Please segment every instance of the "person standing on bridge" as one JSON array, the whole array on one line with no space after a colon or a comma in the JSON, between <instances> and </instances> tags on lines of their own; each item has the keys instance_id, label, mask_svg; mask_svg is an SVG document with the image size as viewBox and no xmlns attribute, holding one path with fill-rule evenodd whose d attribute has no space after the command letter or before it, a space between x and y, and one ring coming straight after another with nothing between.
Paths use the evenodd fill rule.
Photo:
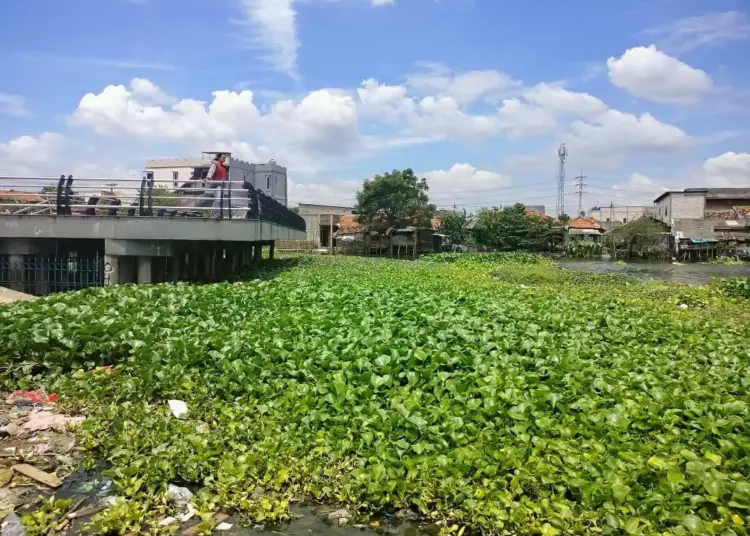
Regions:
<instances>
[{"instance_id":1,"label":"person standing on bridge","mask_svg":"<svg viewBox=\"0 0 750 536\"><path fill-rule=\"evenodd\" d=\"M214 200L212 207L213 211L212 212L213 217L219 217L220 215L222 191L221 187L223 182L227 179L227 170L225 166L226 156L222 153L217 153L215 158L210 167L206 177L206 181L212 181L211 186L212 188L216 188ZM231 189L231 184L229 186Z\"/></svg>"}]
</instances>

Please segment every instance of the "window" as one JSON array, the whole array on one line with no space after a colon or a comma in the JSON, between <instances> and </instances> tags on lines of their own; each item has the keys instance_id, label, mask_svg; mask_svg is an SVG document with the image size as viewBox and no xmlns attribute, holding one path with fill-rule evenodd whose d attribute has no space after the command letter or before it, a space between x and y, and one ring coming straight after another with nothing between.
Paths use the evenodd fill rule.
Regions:
<instances>
[{"instance_id":1,"label":"window","mask_svg":"<svg viewBox=\"0 0 750 536\"><path fill-rule=\"evenodd\" d=\"M172 173L173 185L176 189L178 187L179 177L179 171L173 171Z\"/></svg>"},{"instance_id":2,"label":"window","mask_svg":"<svg viewBox=\"0 0 750 536\"><path fill-rule=\"evenodd\" d=\"M266 178L266 188L269 192L271 189L271 175L267 175Z\"/></svg>"}]
</instances>

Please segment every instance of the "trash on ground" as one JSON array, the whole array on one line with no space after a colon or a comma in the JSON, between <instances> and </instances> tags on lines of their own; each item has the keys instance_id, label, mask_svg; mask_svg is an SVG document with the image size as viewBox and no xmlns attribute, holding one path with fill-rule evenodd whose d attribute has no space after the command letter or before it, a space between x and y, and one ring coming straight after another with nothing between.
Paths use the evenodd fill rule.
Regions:
<instances>
[{"instance_id":1,"label":"trash on ground","mask_svg":"<svg viewBox=\"0 0 750 536\"><path fill-rule=\"evenodd\" d=\"M17 464L12 467L13 471L43 484L49 487L54 488L60 487L62 485L62 481L56 475L45 472L27 464Z\"/></svg>"},{"instance_id":2,"label":"trash on ground","mask_svg":"<svg viewBox=\"0 0 750 536\"><path fill-rule=\"evenodd\" d=\"M24 527L20 519L17 514L13 513L7 516L0 526L1 530L0 535L3 536L25 536L26 532Z\"/></svg>"},{"instance_id":3,"label":"trash on ground","mask_svg":"<svg viewBox=\"0 0 750 536\"><path fill-rule=\"evenodd\" d=\"M47 443L40 443L35 445L34 450L35 454L39 455L43 455L48 453L52 451L52 446Z\"/></svg>"},{"instance_id":4,"label":"trash on ground","mask_svg":"<svg viewBox=\"0 0 750 536\"><path fill-rule=\"evenodd\" d=\"M91 516L102 511L106 509L106 506L98 505L100 506L92 506L82 509L78 511L67 514L67 518L72 520L81 518Z\"/></svg>"},{"instance_id":5,"label":"trash on ground","mask_svg":"<svg viewBox=\"0 0 750 536\"><path fill-rule=\"evenodd\" d=\"M57 403L58 397L56 393L46 394L42 390L32 391L27 391L19 390L13 392L7 397L6 402L8 404L12 404L16 405L21 404L38 404L45 405Z\"/></svg>"},{"instance_id":6,"label":"trash on ground","mask_svg":"<svg viewBox=\"0 0 750 536\"><path fill-rule=\"evenodd\" d=\"M233 524L225 522L221 522L223 523L219 523L215 528L214 526L214 530L221 531L227 531L232 529L233 525Z\"/></svg>"},{"instance_id":7,"label":"trash on ground","mask_svg":"<svg viewBox=\"0 0 750 536\"><path fill-rule=\"evenodd\" d=\"M187 406L185 402L178 400L168 400L169 407L173 414L177 419L182 418L187 415L188 411L189 411Z\"/></svg>"},{"instance_id":8,"label":"trash on ground","mask_svg":"<svg viewBox=\"0 0 750 536\"><path fill-rule=\"evenodd\" d=\"M177 518L173 517L170 516L165 518L158 523L158 526L167 526L177 524L178 522Z\"/></svg>"},{"instance_id":9,"label":"trash on ground","mask_svg":"<svg viewBox=\"0 0 750 536\"><path fill-rule=\"evenodd\" d=\"M59 432L65 432L69 425L77 424L83 422L84 417L69 417L64 415L56 414L46 410L32 411L27 420L22 426L23 429L31 432L49 430L53 430Z\"/></svg>"},{"instance_id":10,"label":"trash on ground","mask_svg":"<svg viewBox=\"0 0 750 536\"><path fill-rule=\"evenodd\" d=\"M186 507L186 511L176 517L182 522L186 522L193 518L196 515L197 511L192 504L188 503Z\"/></svg>"},{"instance_id":11,"label":"trash on ground","mask_svg":"<svg viewBox=\"0 0 750 536\"><path fill-rule=\"evenodd\" d=\"M168 500L178 506L186 506L190 501L193 497L193 493L188 489L184 487L180 487L169 483L167 492L167 496Z\"/></svg>"},{"instance_id":12,"label":"trash on ground","mask_svg":"<svg viewBox=\"0 0 750 536\"><path fill-rule=\"evenodd\" d=\"M345 509L340 509L332 512L328 514L328 520L334 524L340 527L344 526L350 522L352 517L350 513Z\"/></svg>"}]
</instances>

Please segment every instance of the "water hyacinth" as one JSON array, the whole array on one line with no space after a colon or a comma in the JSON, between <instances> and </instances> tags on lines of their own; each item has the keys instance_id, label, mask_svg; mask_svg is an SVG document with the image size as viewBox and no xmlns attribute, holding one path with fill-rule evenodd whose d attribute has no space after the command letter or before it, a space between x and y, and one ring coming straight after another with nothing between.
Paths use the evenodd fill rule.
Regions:
<instances>
[{"instance_id":1,"label":"water hyacinth","mask_svg":"<svg viewBox=\"0 0 750 536\"><path fill-rule=\"evenodd\" d=\"M750 315L746 305L716 295L708 287L692 289L563 271L541 257L512 254L473 257L448 254L416 262L328 257L285 267L268 280L203 286L186 285L122 286L62 295L0 309L0 363L6 388L54 388L69 403L89 408L83 444L108 464L119 493L144 519L172 481L192 486L199 507L236 511L254 523L287 518L291 501L303 498L344 506L351 512L394 512L407 507L427 518L495 534L745 534L750 517ZM182 420L172 416L167 400L184 400L190 411ZM115 364L119 374L85 374L85 370ZM678 303L704 303L681 310Z\"/></svg>"}]
</instances>

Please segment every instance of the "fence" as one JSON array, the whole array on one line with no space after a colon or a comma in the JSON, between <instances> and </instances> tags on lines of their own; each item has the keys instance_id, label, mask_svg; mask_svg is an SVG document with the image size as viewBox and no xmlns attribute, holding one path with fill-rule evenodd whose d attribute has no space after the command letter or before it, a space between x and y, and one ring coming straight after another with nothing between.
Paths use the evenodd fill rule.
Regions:
<instances>
[{"instance_id":1,"label":"fence","mask_svg":"<svg viewBox=\"0 0 750 536\"><path fill-rule=\"evenodd\" d=\"M155 185L153 174L149 172L141 179L117 179L118 184L122 183L131 186L126 194L102 191L102 179L74 179L72 175L56 179L44 178L0 177L0 185L11 190L0 191L0 216L7 214L16 216L33 215L65 216L70 215L100 217L173 217L259 220L305 231L305 223L303 218L260 190L247 181L204 181L175 192ZM233 186L240 184L245 194L238 198L236 190Z\"/></svg>"},{"instance_id":2,"label":"fence","mask_svg":"<svg viewBox=\"0 0 750 536\"><path fill-rule=\"evenodd\" d=\"M0 255L0 286L33 295L40 296L56 292L76 290L92 287L99 287L106 284L108 277L104 269L103 257L98 255L93 257L82 257L72 254L68 257L48 257L28 255L24 256L18 256Z\"/></svg>"}]
</instances>

